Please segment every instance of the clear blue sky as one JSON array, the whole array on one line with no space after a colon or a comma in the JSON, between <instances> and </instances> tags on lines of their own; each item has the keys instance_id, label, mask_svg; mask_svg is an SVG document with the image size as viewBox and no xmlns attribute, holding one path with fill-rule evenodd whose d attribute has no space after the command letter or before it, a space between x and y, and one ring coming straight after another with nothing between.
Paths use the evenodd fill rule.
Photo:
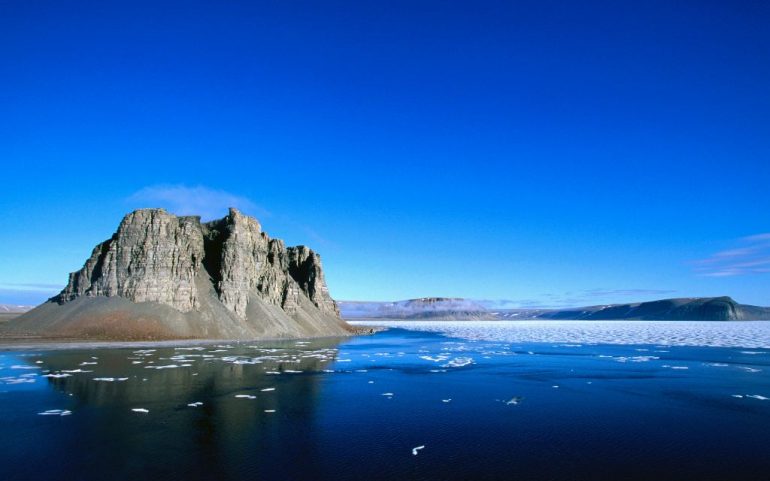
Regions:
<instances>
[{"instance_id":1,"label":"clear blue sky","mask_svg":"<svg viewBox=\"0 0 770 481\"><path fill-rule=\"evenodd\" d=\"M731 295L741 302L770 305L770 235L770 153L770 3L762 1L517 2L331 1L126 2L0 1L0 302L35 303L56 292L97 243L109 237L125 212L137 207L164 206L181 213L196 209L206 216L224 215L230 203L260 218L268 234L311 246L322 254L332 295L338 299L387 300L436 295L510 300L517 305L590 304L680 296Z\"/></svg>"}]
</instances>

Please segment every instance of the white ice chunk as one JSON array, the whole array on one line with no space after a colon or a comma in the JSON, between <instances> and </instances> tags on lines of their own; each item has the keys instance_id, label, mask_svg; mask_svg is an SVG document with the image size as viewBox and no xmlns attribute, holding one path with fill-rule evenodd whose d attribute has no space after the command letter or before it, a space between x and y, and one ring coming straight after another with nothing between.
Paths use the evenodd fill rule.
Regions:
<instances>
[{"instance_id":1,"label":"white ice chunk","mask_svg":"<svg viewBox=\"0 0 770 481\"><path fill-rule=\"evenodd\" d=\"M747 395L744 397L753 398L759 400L765 401L766 400L770 400L770 398L760 395L755 394L751 395Z\"/></svg>"}]
</instances>

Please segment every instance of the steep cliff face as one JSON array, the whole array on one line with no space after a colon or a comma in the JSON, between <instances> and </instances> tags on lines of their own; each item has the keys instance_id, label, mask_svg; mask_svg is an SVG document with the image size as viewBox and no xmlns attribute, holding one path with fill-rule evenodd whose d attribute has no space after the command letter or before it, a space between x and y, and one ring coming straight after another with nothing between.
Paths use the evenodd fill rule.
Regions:
<instances>
[{"instance_id":1,"label":"steep cliff face","mask_svg":"<svg viewBox=\"0 0 770 481\"><path fill-rule=\"evenodd\" d=\"M269 238L257 220L232 209L224 219L201 224L199 217L178 217L160 209L144 209L128 214L112 237L96 247L82 269L70 275L68 284L62 292L47 303L19 318L16 327L33 331L46 328L49 336L57 333L82 334L84 325L92 332L101 332L98 320L121 318L119 332L131 332L131 325L136 323L137 333L151 325L152 337L193 337L226 338L288 337L347 334L349 328L340 318L336 303L331 297L325 282L319 254L304 246L286 248L282 240ZM112 337L116 329L108 330L98 337Z\"/></svg>"},{"instance_id":2,"label":"steep cliff face","mask_svg":"<svg viewBox=\"0 0 770 481\"><path fill-rule=\"evenodd\" d=\"M319 254L304 246L286 248L282 240L269 238L261 229L259 222L255 219L242 214L231 208L229 216L224 219L203 225L204 236L207 240L206 256L212 263L210 270L220 301L238 318L245 318L250 296L256 294L260 299L289 313L295 312L300 304L300 296L305 296L324 314L340 317L336 305L329 294L323 275Z\"/></svg>"},{"instance_id":3,"label":"steep cliff face","mask_svg":"<svg viewBox=\"0 0 770 481\"><path fill-rule=\"evenodd\" d=\"M200 308L195 280L201 268L204 253L203 238L199 220L195 217L177 217L159 209L150 209L133 212L127 215L112 238L96 246L82 269L70 274L68 284L55 300L60 303L71 301L82 296L118 296L137 302L156 302L167 305L183 312L191 311Z\"/></svg>"}]
</instances>

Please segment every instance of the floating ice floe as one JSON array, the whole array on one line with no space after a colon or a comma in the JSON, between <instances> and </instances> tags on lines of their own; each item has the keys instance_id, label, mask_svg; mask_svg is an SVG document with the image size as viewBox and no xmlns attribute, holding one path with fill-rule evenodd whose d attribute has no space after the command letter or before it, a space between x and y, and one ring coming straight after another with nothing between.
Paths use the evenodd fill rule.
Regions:
<instances>
[{"instance_id":1,"label":"floating ice floe","mask_svg":"<svg viewBox=\"0 0 770 481\"><path fill-rule=\"evenodd\" d=\"M275 391L275 388L273 387L268 387L270 388L265 388L261 389L261 392L266 392Z\"/></svg>"},{"instance_id":2,"label":"floating ice floe","mask_svg":"<svg viewBox=\"0 0 770 481\"><path fill-rule=\"evenodd\" d=\"M38 366L22 365L13 365L12 364L11 369L18 370L41 369L43 369L42 368Z\"/></svg>"},{"instance_id":3,"label":"floating ice floe","mask_svg":"<svg viewBox=\"0 0 770 481\"><path fill-rule=\"evenodd\" d=\"M149 413L149 410L144 408L132 408L132 411L138 413Z\"/></svg>"},{"instance_id":4,"label":"floating ice floe","mask_svg":"<svg viewBox=\"0 0 770 481\"><path fill-rule=\"evenodd\" d=\"M181 366L174 364L170 364L170 365L150 366L145 366L146 369L166 369L177 368Z\"/></svg>"},{"instance_id":5,"label":"floating ice floe","mask_svg":"<svg viewBox=\"0 0 770 481\"><path fill-rule=\"evenodd\" d=\"M518 405L522 402L523 398L523 397L516 396L504 402L507 405Z\"/></svg>"},{"instance_id":6,"label":"floating ice floe","mask_svg":"<svg viewBox=\"0 0 770 481\"><path fill-rule=\"evenodd\" d=\"M36 379L34 377L18 376L20 377L6 376L4 377L0 377L0 383L11 385L20 384L31 383L35 383Z\"/></svg>"},{"instance_id":7,"label":"floating ice floe","mask_svg":"<svg viewBox=\"0 0 770 481\"><path fill-rule=\"evenodd\" d=\"M753 368L745 366L738 366L738 368L743 370L747 372L754 373L761 372L762 370L757 368Z\"/></svg>"},{"instance_id":8,"label":"floating ice floe","mask_svg":"<svg viewBox=\"0 0 770 481\"><path fill-rule=\"evenodd\" d=\"M456 357L440 367L461 367L469 365L474 363L473 358L467 357Z\"/></svg>"},{"instance_id":9,"label":"floating ice floe","mask_svg":"<svg viewBox=\"0 0 770 481\"><path fill-rule=\"evenodd\" d=\"M252 400L257 398L257 396L245 394L238 394L234 396L235 398L250 399Z\"/></svg>"},{"instance_id":10,"label":"floating ice floe","mask_svg":"<svg viewBox=\"0 0 770 481\"><path fill-rule=\"evenodd\" d=\"M659 357L655 356L646 355L638 356L620 356L616 357L603 355L598 356L601 357L609 357L618 362L623 362L621 363L630 362L638 363L643 362L647 362L660 359Z\"/></svg>"},{"instance_id":11,"label":"floating ice floe","mask_svg":"<svg viewBox=\"0 0 770 481\"><path fill-rule=\"evenodd\" d=\"M40 377L52 378L56 379L61 378L71 377L71 374L67 373L48 373L50 374L45 374Z\"/></svg>"},{"instance_id":12,"label":"floating ice floe","mask_svg":"<svg viewBox=\"0 0 770 481\"><path fill-rule=\"evenodd\" d=\"M416 456L417 454L418 456L418 451L424 449L425 447L425 445L421 445L421 446L414 447L412 450L412 454Z\"/></svg>"},{"instance_id":13,"label":"floating ice floe","mask_svg":"<svg viewBox=\"0 0 770 481\"><path fill-rule=\"evenodd\" d=\"M752 395L745 395L745 397L751 398L764 401L766 400L770 400L770 398L760 395L754 394Z\"/></svg>"},{"instance_id":14,"label":"floating ice floe","mask_svg":"<svg viewBox=\"0 0 770 481\"><path fill-rule=\"evenodd\" d=\"M57 416L65 416L70 415L73 413L72 412L68 410L54 409L52 410L47 410L36 414L46 416L52 415Z\"/></svg>"},{"instance_id":15,"label":"floating ice floe","mask_svg":"<svg viewBox=\"0 0 770 481\"><path fill-rule=\"evenodd\" d=\"M382 393L381 395L389 398L394 396L394 393L390 392L385 392L387 393Z\"/></svg>"},{"instance_id":16,"label":"floating ice floe","mask_svg":"<svg viewBox=\"0 0 770 481\"><path fill-rule=\"evenodd\" d=\"M125 381L129 379L128 377L117 378L111 377L98 377L100 378L96 378L92 379L95 381L106 382L120 382Z\"/></svg>"},{"instance_id":17,"label":"floating ice floe","mask_svg":"<svg viewBox=\"0 0 770 481\"><path fill-rule=\"evenodd\" d=\"M436 362L441 362L447 360L451 356L445 355L440 355L433 357L434 356L422 355L424 356L419 356L419 358L424 360Z\"/></svg>"},{"instance_id":18,"label":"floating ice floe","mask_svg":"<svg viewBox=\"0 0 770 481\"><path fill-rule=\"evenodd\" d=\"M263 411L266 413L274 413L277 411L273 409L267 409Z\"/></svg>"},{"instance_id":19,"label":"floating ice floe","mask_svg":"<svg viewBox=\"0 0 770 481\"><path fill-rule=\"evenodd\" d=\"M190 407L198 407L203 405L203 403L201 402L194 402L192 403L188 403L187 406Z\"/></svg>"},{"instance_id":20,"label":"floating ice floe","mask_svg":"<svg viewBox=\"0 0 770 481\"><path fill-rule=\"evenodd\" d=\"M452 399L450 398L448 399L442 399L443 404L444 403L448 403L452 401Z\"/></svg>"}]
</instances>

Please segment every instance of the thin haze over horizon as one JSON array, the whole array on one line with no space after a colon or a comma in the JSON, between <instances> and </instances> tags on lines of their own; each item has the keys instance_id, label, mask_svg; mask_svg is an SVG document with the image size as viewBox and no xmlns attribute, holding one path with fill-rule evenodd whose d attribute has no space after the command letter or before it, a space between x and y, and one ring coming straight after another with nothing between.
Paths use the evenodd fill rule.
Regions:
<instances>
[{"instance_id":1,"label":"thin haze over horizon","mask_svg":"<svg viewBox=\"0 0 770 481\"><path fill-rule=\"evenodd\" d=\"M90 1L74 3L5 1L0 10L0 150L4 176L0 210L0 304L37 304L58 291L71 271L79 269L95 245L111 236L125 212L141 207L162 207L178 214L223 217L231 205L259 219L265 231L292 244L306 244L322 254L329 289L335 299L385 301L436 296L505 301L522 307L606 304L667 298L729 295L743 303L770 306L770 81L770 5L766 2L442 1L330 2L235 1L217 5L196 1L110 3Z\"/></svg>"}]
</instances>

